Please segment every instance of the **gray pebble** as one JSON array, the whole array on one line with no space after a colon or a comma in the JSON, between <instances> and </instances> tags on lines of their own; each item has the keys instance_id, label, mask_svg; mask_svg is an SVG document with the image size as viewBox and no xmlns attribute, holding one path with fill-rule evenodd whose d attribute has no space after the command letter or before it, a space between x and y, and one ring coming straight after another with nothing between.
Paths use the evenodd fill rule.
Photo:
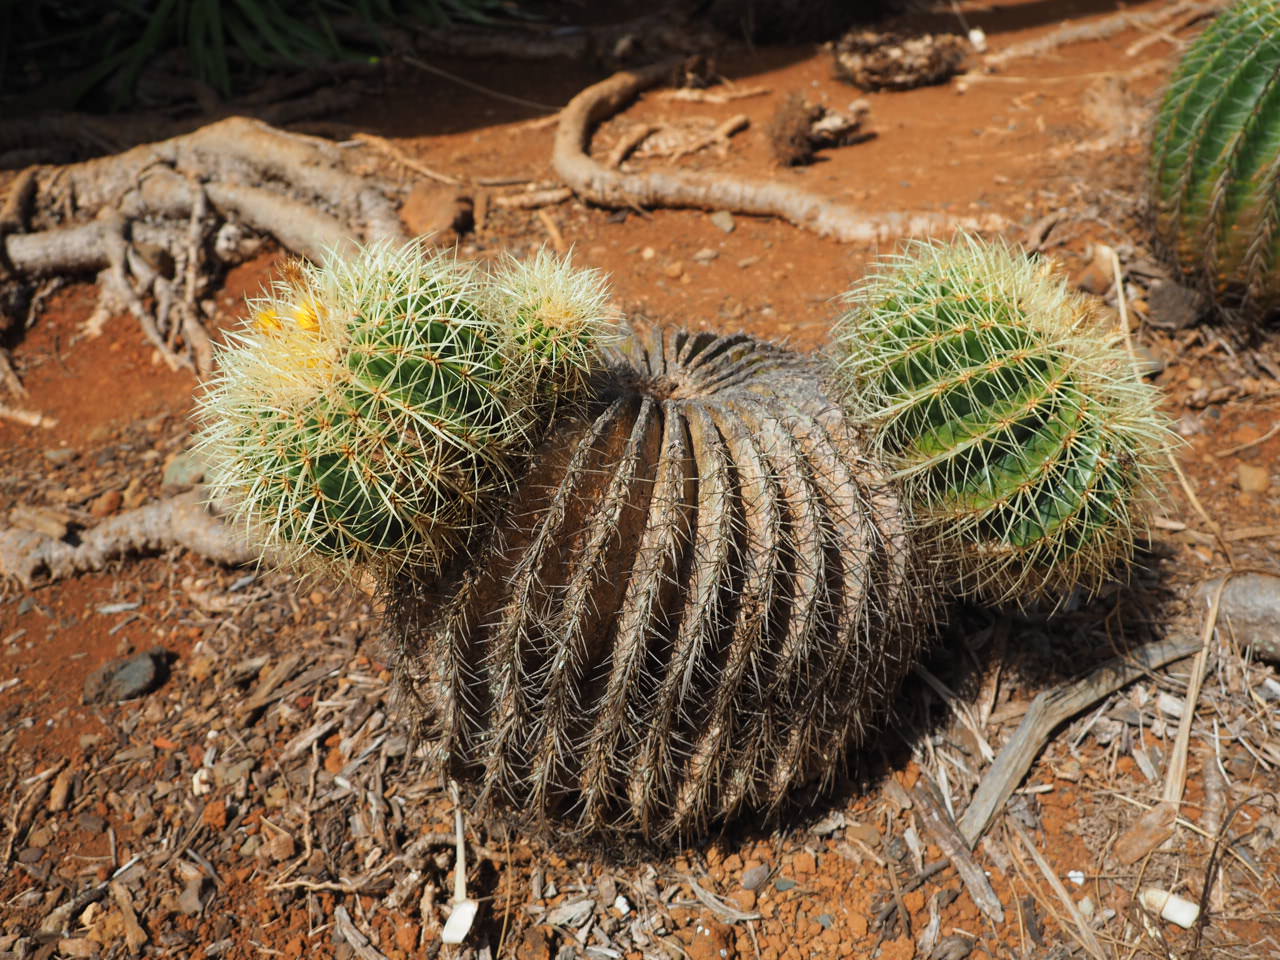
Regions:
<instances>
[{"instance_id":1,"label":"gray pebble","mask_svg":"<svg viewBox=\"0 0 1280 960\"><path fill-rule=\"evenodd\" d=\"M184 451L176 456L164 470L163 483L165 487L189 487L202 481L205 477L206 465L205 459L193 451Z\"/></svg>"},{"instance_id":2,"label":"gray pebble","mask_svg":"<svg viewBox=\"0 0 1280 960\"><path fill-rule=\"evenodd\" d=\"M1148 303L1150 310L1150 320L1154 325L1170 329L1180 330L1194 325L1207 308L1207 302L1202 294L1197 291L1172 281L1156 280L1151 283L1148 292Z\"/></svg>"},{"instance_id":3,"label":"gray pebble","mask_svg":"<svg viewBox=\"0 0 1280 960\"><path fill-rule=\"evenodd\" d=\"M764 865L759 865L744 871L741 878L741 885L745 890L757 891L764 885L768 878L770 871L768 867Z\"/></svg>"},{"instance_id":4,"label":"gray pebble","mask_svg":"<svg viewBox=\"0 0 1280 960\"><path fill-rule=\"evenodd\" d=\"M709 218L713 225L722 231L727 234L731 233L735 230L736 226L734 218L730 212L722 210L711 214Z\"/></svg>"},{"instance_id":5,"label":"gray pebble","mask_svg":"<svg viewBox=\"0 0 1280 960\"><path fill-rule=\"evenodd\" d=\"M86 703L104 703L119 702L137 698L157 688L166 679L165 651L158 650L140 654L132 657L110 661L87 677L84 682L84 698Z\"/></svg>"}]
</instances>

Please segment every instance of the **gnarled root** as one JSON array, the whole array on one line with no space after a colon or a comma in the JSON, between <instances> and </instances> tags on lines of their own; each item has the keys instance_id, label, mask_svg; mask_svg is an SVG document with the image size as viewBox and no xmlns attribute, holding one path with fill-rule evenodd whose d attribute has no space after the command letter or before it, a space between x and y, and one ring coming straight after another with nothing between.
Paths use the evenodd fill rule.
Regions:
<instances>
[{"instance_id":1,"label":"gnarled root","mask_svg":"<svg viewBox=\"0 0 1280 960\"><path fill-rule=\"evenodd\" d=\"M76 544L41 533L15 528L0 531L0 576L12 576L27 588L43 582L51 582L84 572L101 570L111 561L133 554L156 552L176 547L184 548L217 563L235 565L253 562L258 556L236 532L203 506L199 491L193 491L119 514L84 532Z\"/></svg>"},{"instance_id":2,"label":"gnarled root","mask_svg":"<svg viewBox=\"0 0 1280 960\"><path fill-rule=\"evenodd\" d=\"M842 242L874 243L902 236L949 233L955 230L996 231L1006 226L1003 218L994 214L981 217L958 217L934 213L892 213L870 214L781 182L741 178L718 174L677 171L620 172L594 160L587 152L593 128L631 102L635 97L669 77L677 64L673 60L635 71L623 71L579 93L561 112L552 161L559 176L580 197L592 203L612 208L675 207L717 210L782 218L794 225Z\"/></svg>"},{"instance_id":3,"label":"gnarled root","mask_svg":"<svg viewBox=\"0 0 1280 960\"><path fill-rule=\"evenodd\" d=\"M284 132L254 120L234 116L178 137L137 147L120 154L61 167L34 168L18 178L0 213L0 268L21 278L99 271L102 295L99 313L127 307L168 363L207 371L211 351L204 331L202 297L209 279L208 262L212 257L229 264L243 255L245 231L273 236L283 246L311 260L348 250L356 239L405 238L393 201L395 187L383 179L348 172L341 148L325 141Z\"/></svg>"}]
</instances>

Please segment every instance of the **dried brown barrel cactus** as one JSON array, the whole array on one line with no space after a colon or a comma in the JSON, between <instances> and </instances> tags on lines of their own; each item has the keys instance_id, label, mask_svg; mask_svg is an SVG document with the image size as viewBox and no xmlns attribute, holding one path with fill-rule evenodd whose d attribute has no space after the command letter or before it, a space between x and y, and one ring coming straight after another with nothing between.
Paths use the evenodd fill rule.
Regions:
<instances>
[{"instance_id":1,"label":"dried brown barrel cactus","mask_svg":"<svg viewBox=\"0 0 1280 960\"><path fill-rule=\"evenodd\" d=\"M559 425L535 459L501 528L464 571L431 585L405 573L390 586L389 609L401 680L423 734L437 744L445 771L471 787L481 810L503 812L571 841L625 837L654 843L693 837L742 811L773 813L802 788L831 781L850 748L866 741L916 654L924 619L897 502L880 472L862 457L837 408L825 398L816 368L799 355L750 337L658 331L631 337L613 352L597 408Z\"/></svg>"}]
</instances>

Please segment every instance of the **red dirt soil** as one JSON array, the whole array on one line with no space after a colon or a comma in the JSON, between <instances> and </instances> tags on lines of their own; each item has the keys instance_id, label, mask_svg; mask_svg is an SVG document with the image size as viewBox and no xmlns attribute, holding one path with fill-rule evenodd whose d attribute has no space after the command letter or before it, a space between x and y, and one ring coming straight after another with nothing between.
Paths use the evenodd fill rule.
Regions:
<instances>
[{"instance_id":1,"label":"red dirt soil","mask_svg":"<svg viewBox=\"0 0 1280 960\"><path fill-rule=\"evenodd\" d=\"M285 802L252 779L238 796L226 783L194 799L188 795L207 745L227 743L196 721L226 696L247 696L269 667L239 687L219 683L231 660L324 649L324 637L356 636L341 653L343 676L385 678L374 647L358 645L376 630L374 611L353 600L339 612L325 594L268 579L280 610L226 630L218 612L193 606L193 590L224 590L241 575L184 555L140 560L27 593L11 587L0 603L0 682L0 714L7 720L10 792L0 810L12 835L35 775L65 761L72 770L124 762L128 775L168 785L151 813L107 795L24 826L0 892L0 957L54 909L58 881L73 891L137 855L153 856L156 824L186 822L235 842L206 854L220 875L205 910L184 911L171 894L138 917L149 941L133 955L411 957L440 954L440 912L422 912L416 895L401 910L386 909L379 894L281 888L280 877L293 857L238 853L278 835ZM834 79L829 54L812 48L763 49L720 59L718 69L737 84L770 92L727 104L682 103L651 93L596 132L598 156L632 125L747 114L751 125L723 150L632 162L783 179L873 212L920 210L1003 214L1018 241L1045 215L1062 212L1048 251L1082 286L1098 288L1092 244L1147 250L1137 206L1145 148L1140 128L1177 52L1163 37L1130 56L1143 31L1132 30L1009 64L1003 71L903 93L862 93ZM936 923L934 942L955 944L950 957L1051 957L1078 943L1074 920L1009 827L997 829L977 853L1006 912L1002 924L984 917L949 866L916 889L898 892L893 864L921 866L943 858L906 803L933 741L891 756L881 777L838 798L828 814L764 836L742 834L657 862L657 887L680 885L668 903L670 928L646 955L703 958L916 957L920 933ZM20 504L51 506L91 523L94 505L113 489L138 504L161 496L161 470L187 439L195 378L166 368L129 317L113 317L96 340L80 332L94 304L94 288L72 283L54 294L12 353L29 393L20 405L58 421L43 430L0 420L0 516ZM608 271L625 310L696 327L743 330L810 350L825 347L840 295L881 251L831 243L778 221L738 216L727 234L699 210L609 212L570 202L545 211L580 263ZM1144 863L1120 867L1110 856L1115 839L1142 811L1116 794L1149 804L1159 795L1132 755L1070 726L1043 754L1010 808L1072 898L1124 916L1099 931L1107 956L1156 956L1161 940L1186 957L1194 934L1163 923L1145 931L1130 896L1153 875L1196 900L1212 842L1186 829ZM1275 400L1199 404L1195 395L1241 380L1230 345L1213 333L1139 326L1139 343L1162 361L1169 412L1189 437L1180 458L1209 515L1225 530L1272 530L1232 541L1237 566L1275 567L1280 505L1275 476L1280 436L1263 439L1275 419ZM409 156L443 173L550 181L551 126L530 125L528 112L433 76L412 72L341 120L389 139ZM491 955L530 958L601 956L545 917L583 891L601 902L596 921L620 930L636 918L608 904L642 880L644 869L566 860L494 828L485 843L499 854L471 880L484 897ZM781 169L773 163L764 131L776 106L794 91L837 109L865 96L873 139L822 153L812 166ZM1223 955L1264 956L1276 941L1280 851L1262 844L1227 873L1255 905L1214 915ZM1110 4L1013 1L959 5L996 51L1052 31L1061 17L1087 22ZM1189 584L1226 565L1219 543L1178 531L1201 523L1180 489L1172 492L1151 562L1171 584ZM110 658L162 646L172 655L172 676L160 690L130 704L85 706L83 680ZM459 75L537 101L559 104L599 76L579 66L442 64ZM986 735L1009 735L1032 696L1088 664L1066 649L1043 656L1058 672L1027 665L1012 648ZM128 956L124 912L109 893L71 937L49 938L34 956ZM461 238L461 255L478 258L530 251L550 239L544 215L492 209L482 232ZM1183 817L1202 818L1204 762L1222 762L1240 787L1256 793L1280 788L1275 771L1233 744L1215 761L1193 751ZM270 279L282 256L268 252L231 272L218 299L221 323L232 323L244 298ZM1018 620L1014 636L1103 650L1112 624L1098 615L1051 635ZM281 750L310 720L259 736L262 769L284 769ZM437 788L413 820L425 831L452 831L450 805ZM372 943L367 954L338 937L329 923L342 903ZM1131 605L1117 620L1180 622L1188 606L1168 597L1161 612ZM699 900L688 877L757 919L732 923ZM336 732L319 740L317 756L330 775L347 763ZM1139 727L1132 745L1168 753L1173 734ZM1241 465L1272 471L1268 489L1241 491ZM101 605L135 601L138 617L113 632L123 616L98 614ZM428 870L446 903L453 882L444 857ZM771 875L757 891L742 888L742 873L763 864ZM960 623L988 630L973 649L995 642L992 622L964 613ZM304 714L317 694L307 690L281 705ZM1253 825L1270 821L1257 801L1241 813ZM964 687L971 702L992 674L984 670ZM876 923L896 897L907 916ZM914 22L951 30L947 17L919 15ZM1273 359L1280 353L1274 337L1252 348ZM281 776L295 800L309 785Z\"/></svg>"}]
</instances>

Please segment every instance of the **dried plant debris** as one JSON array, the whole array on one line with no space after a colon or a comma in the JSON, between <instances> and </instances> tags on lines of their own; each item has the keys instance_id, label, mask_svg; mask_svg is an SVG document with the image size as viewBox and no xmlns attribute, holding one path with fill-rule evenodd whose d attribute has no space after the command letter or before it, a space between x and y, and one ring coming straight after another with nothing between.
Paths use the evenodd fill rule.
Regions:
<instances>
[{"instance_id":1,"label":"dried plant debris","mask_svg":"<svg viewBox=\"0 0 1280 960\"><path fill-rule=\"evenodd\" d=\"M896 500L879 469L861 456L848 426L824 393L809 360L754 338L655 330L617 350L602 401L583 418L563 423L548 443L540 466L518 491L509 527L467 571L439 586L404 575L393 583L389 598L404 690L451 776L472 784L482 810L506 812L563 841L605 838L663 843L697 834L744 811L776 812L813 780L829 782L843 765L846 748L864 743L881 721L929 626L928 605L918 589Z\"/></svg>"},{"instance_id":2,"label":"dried plant debris","mask_svg":"<svg viewBox=\"0 0 1280 960\"><path fill-rule=\"evenodd\" d=\"M855 100L844 114L820 104L810 103L800 93L793 93L780 104L770 122L767 133L774 158L781 166L793 166L811 163L817 150L829 147L844 145L867 137L860 127L869 107L865 100Z\"/></svg>"},{"instance_id":3,"label":"dried plant debris","mask_svg":"<svg viewBox=\"0 0 1280 960\"><path fill-rule=\"evenodd\" d=\"M963 70L973 45L965 38L955 34L930 34L908 35L890 32L883 33L866 30L855 30L846 34L832 45L836 76L864 90L905 90L944 82Z\"/></svg>"}]
</instances>

